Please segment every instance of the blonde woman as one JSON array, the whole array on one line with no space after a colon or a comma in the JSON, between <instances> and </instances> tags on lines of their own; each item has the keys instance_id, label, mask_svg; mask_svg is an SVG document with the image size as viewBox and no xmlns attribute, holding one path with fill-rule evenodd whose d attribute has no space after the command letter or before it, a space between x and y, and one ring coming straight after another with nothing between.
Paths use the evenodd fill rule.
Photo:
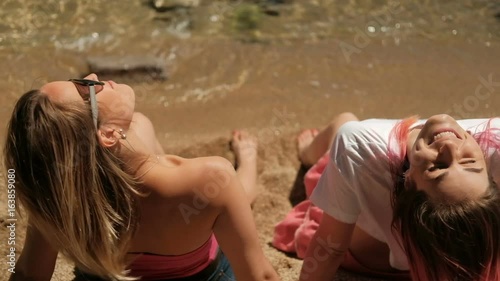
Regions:
<instances>
[{"instance_id":1,"label":"blonde woman","mask_svg":"<svg viewBox=\"0 0 500 281\"><path fill-rule=\"evenodd\" d=\"M24 94L17 102L9 124L4 154L6 167L16 169L17 195L30 218L24 247L10 280L50 280L53 273L57 255L59 251L75 262L77 275L94 280L130 280L136 278L143 280L236 280L278 280L278 276L264 255L259 243L250 205L255 197L256 161L256 141L242 131L233 133L233 148L236 154L239 168L236 172L229 162L219 157L187 159L172 155L166 155L156 139L153 125L144 115L134 112L135 94L129 86L111 81L99 81L97 76L93 74L81 79L53 82Z\"/></svg>"}]
</instances>

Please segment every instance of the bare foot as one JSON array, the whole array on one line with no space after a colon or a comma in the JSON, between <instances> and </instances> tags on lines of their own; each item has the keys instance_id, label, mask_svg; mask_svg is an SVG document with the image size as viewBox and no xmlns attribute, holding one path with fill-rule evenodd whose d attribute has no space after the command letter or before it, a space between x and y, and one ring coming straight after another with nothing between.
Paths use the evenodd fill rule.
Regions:
<instances>
[{"instance_id":1,"label":"bare foot","mask_svg":"<svg viewBox=\"0 0 500 281\"><path fill-rule=\"evenodd\" d=\"M236 157L236 161L237 167L244 163L249 162L256 164L257 156L257 152L258 144L256 139L245 131L234 130L232 136L231 147Z\"/></svg>"},{"instance_id":2,"label":"bare foot","mask_svg":"<svg viewBox=\"0 0 500 281\"><path fill-rule=\"evenodd\" d=\"M237 175L245 190L250 204L254 201L257 195L256 187L257 177L257 153L258 143L255 137L252 136L245 131L234 130L232 136L231 147L235 155L236 159Z\"/></svg>"},{"instance_id":3,"label":"bare foot","mask_svg":"<svg viewBox=\"0 0 500 281\"><path fill-rule=\"evenodd\" d=\"M317 129L307 129L303 131L302 131L297 138L297 145L299 157L300 161L304 164L308 166L311 166L316 163L314 162L308 154L308 149L311 144L318 133L319 133Z\"/></svg>"}]
</instances>

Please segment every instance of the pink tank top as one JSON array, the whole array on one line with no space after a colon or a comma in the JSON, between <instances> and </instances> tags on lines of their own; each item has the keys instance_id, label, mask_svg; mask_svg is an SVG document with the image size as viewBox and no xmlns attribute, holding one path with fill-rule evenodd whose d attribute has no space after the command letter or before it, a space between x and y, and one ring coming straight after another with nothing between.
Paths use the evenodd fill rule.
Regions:
<instances>
[{"instance_id":1,"label":"pink tank top","mask_svg":"<svg viewBox=\"0 0 500 281\"><path fill-rule=\"evenodd\" d=\"M210 238L202 246L195 250L186 254L180 255L161 255L144 253L137 256L135 260L129 265L128 269L130 269L129 276L141 277L141 280L155 280L169 278L169 279L185 277L193 275L201 271L209 265L216 257L218 249L218 244L213 233Z\"/></svg>"}]
</instances>

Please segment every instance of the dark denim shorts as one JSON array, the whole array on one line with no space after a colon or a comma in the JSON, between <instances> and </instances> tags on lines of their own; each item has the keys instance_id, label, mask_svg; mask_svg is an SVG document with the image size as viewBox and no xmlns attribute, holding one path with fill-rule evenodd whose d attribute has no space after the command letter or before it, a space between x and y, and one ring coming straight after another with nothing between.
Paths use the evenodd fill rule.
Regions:
<instances>
[{"instance_id":1,"label":"dark denim shorts","mask_svg":"<svg viewBox=\"0 0 500 281\"><path fill-rule=\"evenodd\" d=\"M236 280L232 269L227 258L226 257L222 252L219 252L220 257L218 265L215 270L212 274L207 281L232 281Z\"/></svg>"},{"instance_id":2,"label":"dark denim shorts","mask_svg":"<svg viewBox=\"0 0 500 281\"><path fill-rule=\"evenodd\" d=\"M234 281L236 280L232 269L226 256L219 249L216 259L208 266L200 272L192 276L181 278L157 280L160 281ZM76 278L72 281L107 281L96 276L85 273L76 268L74 272Z\"/></svg>"}]
</instances>

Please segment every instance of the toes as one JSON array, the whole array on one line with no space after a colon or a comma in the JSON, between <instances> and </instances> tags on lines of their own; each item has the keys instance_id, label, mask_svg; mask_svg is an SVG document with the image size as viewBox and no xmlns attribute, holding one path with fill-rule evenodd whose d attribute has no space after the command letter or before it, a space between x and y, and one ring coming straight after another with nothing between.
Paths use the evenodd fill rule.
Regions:
<instances>
[{"instance_id":1,"label":"toes","mask_svg":"<svg viewBox=\"0 0 500 281\"><path fill-rule=\"evenodd\" d=\"M303 139L310 133L309 130L304 130L299 134L298 138L300 139Z\"/></svg>"},{"instance_id":2,"label":"toes","mask_svg":"<svg viewBox=\"0 0 500 281\"><path fill-rule=\"evenodd\" d=\"M248 131L242 130L236 130L234 131L233 132L233 138L237 140L237 141L250 142L255 142L256 140L256 138L252 135L247 132Z\"/></svg>"},{"instance_id":3,"label":"toes","mask_svg":"<svg viewBox=\"0 0 500 281\"><path fill-rule=\"evenodd\" d=\"M250 160L255 161L256 152L257 148L257 139L246 131L244 130L233 130L232 135L231 148L235 154L237 163L244 161L248 161Z\"/></svg>"},{"instance_id":4,"label":"toes","mask_svg":"<svg viewBox=\"0 0 500 281\"><path fill-rule=\"evenodd\" d=\"M238 130L233 130L233 136L236 138L238 138L240 134L240 131Z\"/></svg>"},{"instance_id":5,"label":"toes","mask_svg":"<svg viewBox=\"0 0 500 281\"><path fill-rule=\"evenodd\" d=\"M319 130L317 129L313 129L311 130L312 132L312 136L314 137L319 134Z\"/></svg>"},{"instance_id":6,"label":"toes","mask_svg":"<svg viewBox=\"0 0 500 281\"><path fill-rule=\"evenodd\" d=\"M232 134L232 138L233 142L237 142L241 140L241 132L238 130L234 130Z\"/></svg>"},{"instance_id":7,"label":"toes","mask_svg":"<svg viewBox=\"0 0 500 281\"><path fill-rule=\"evenodd\" d=\"M319 133L317 129L306 129L301 132L298 137L299 141L305 141L305 140L313 138Z\"/></svg>"},{"instance_id":8,"label":"toes","mask_svg":"<svg viewBox=\"0 0 500 281\"><path fill-rule=\"evenodd\" d=\"M302 136L308 136L306 135L310 134L310 130L308 129L304 130L303 130L300 135L300 136L304 137Z\"/></svg>"},{"instance_id":9,"label":"toes","mask_svg":"<svg viewBox=\"0 0 500 281\"><path fill-rule=\"evenodd\" d=\"M257 143L257 139L246 131L244 130L234 130L232 133L232 137L231 146L235 149L243 149L247 147L255 147Z\"/></svg>"},{"instance_id":10,"label":"toes","mask_svg":"<svg viewBox=\"0 0 500 281\"><path fill-rule=\"evenodd\" d=\"M246 141L247 142L252 144L252 146L256 146L258 141L256 137L248 132L249 131L241 131L241 139Z\"/></svg>"},{"instance_id":11,"label":"toes","mask_svg":"<svg viewBox=\"0 0 500 281\"><path fill-rule=\"evenodd\" d=\"M315 137L319 132L317 129L306 129L300 133L297 139L297 146L299 154L299 158L304 162L303 160L304 160L302 155L307 148L313 141Z\"/></svg>"},{"instance_id":12,"label":"toes","mask_svg":"<svg viewBox=\"0 0 500 281\"><path fill-rule=\"evenodd\" d=\"M240 131L240 138L247 138L249 135L247 131Z\"/></svg>"}]
</instances>

